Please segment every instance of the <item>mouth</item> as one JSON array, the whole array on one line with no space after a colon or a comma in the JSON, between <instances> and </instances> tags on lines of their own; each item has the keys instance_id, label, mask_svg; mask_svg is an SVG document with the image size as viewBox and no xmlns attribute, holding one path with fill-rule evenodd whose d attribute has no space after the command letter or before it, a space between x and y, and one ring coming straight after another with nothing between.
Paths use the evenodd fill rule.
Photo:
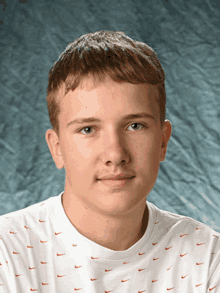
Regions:
<instances>
[{"instance_id":1,"label":"mouth","mask_svg":"<svg viewBox=\"0 0 220 293\"><path fill-rule=\"evenodd\" d=\"M98 179L96 180L105 181L120 181L128 179L131 179L135 177L135 176L127 178L113 179L109 178L111 179Z\"/></svg>"},{"instance_id":2,"label":"mouth","mask_svg":"<svg viewBox=\"0 0 220 293\"><path fill-rule=\"evenodd\" d=\"M131 180L135 177L131 177L131 178L113 179L99 179L97 180L101 182L99 184L103 185L104 186L106 187L104 188L110 188L119 189L121 190L123 188L129 187L132 182L134 182Z\"/></svg>"}]
</instances>

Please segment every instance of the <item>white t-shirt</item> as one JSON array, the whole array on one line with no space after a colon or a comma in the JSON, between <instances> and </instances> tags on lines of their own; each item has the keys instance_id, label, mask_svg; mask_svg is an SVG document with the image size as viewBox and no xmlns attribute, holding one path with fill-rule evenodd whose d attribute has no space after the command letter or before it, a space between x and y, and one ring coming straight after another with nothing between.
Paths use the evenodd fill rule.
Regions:
<instances>
[{"instance_id":1,"label":"white t-shirt","mask_svg":"<svg viewBox=\"0 0 220 293\"><path fill-rule=\"evenodd\" d=\"M80 234L71 223L66 215L61 202L63 192L58 195L24 209L0 216L0 293L22 293L27 292L54 293L60 292L65 293L75 292L84 293L159 293L167 292L176 293L220 293L220 234L206 225L191 218L172 213L159 209L153 204L147 201L149 212L149 220L147 230L141 239L126 251L114 251L97 244Z\"/></svg>"}]
</instances>

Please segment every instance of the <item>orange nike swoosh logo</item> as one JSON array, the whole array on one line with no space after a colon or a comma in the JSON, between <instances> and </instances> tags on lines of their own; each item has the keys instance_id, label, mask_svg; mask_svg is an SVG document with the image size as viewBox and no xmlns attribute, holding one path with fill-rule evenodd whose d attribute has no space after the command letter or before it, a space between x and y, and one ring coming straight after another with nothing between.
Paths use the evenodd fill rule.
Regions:
<instances>
[{"instance_id":1,"label":"orange nike swoosh logo","mask_svg":"<svg viewBox=\"0 0 220 293\"><path fill-rule=\"evenodd\" d=\"M141 255L145 254L145 252L143 253L139 253L139 255Z\"/></svg>"},{"instance_id":2,"label":"orange nike swoosh logo","mask_svg":"<svg viewBox=\"0 0 220 293\"><path fill-rule=\"evenodd\" d=\"M92 257L90 258L93 259L99 259L99 257L96 258Z\"/></svg>"},{"instance_id":3,"label":"orange nike swoosh logo","mask_svg":"<svg viewBox=\"0 0 220 293\"><path fill-rule=\"evenodd\" d=\"M18 233L14 232L10 231L10 234L16 234Z\"/></svg>"},{"instance_id":4,"label":"orange nike swoosh logo","mask_svg":"<svg viewBox=\"0 0 220 293\"><path fill-rule=\"evenodd\" d=\"M167 269L167 271L170 270L170 269L173 265L171 267Z\"/></svg>"},{"instance_id":5,"label":"orange nike swoosh logo","mask_svg":"<svg viewBox=\"0 0 220 293\"><path fill-rule=\"evenodd\" d=\"M74 288L75 291L81 290L83 288L77 288L79 289Z\"/></svg>"},{"instance_id":6,"label":"orange nike swoosh logo","mask_svg":"<svg viewBox=\"0 0 220 293\"><path fill-rule=\"evenodd\" d=\"M15 275L17 277L22 275Z\"/></svg>"},{"instance_id":7,"label":"orange nike swoosh logo","mask_svg":"<svg viewBox=\"0 0 220 293\"><path fill-rule=\"evenodd\" d=\"M200 265L204 263L196 263L196 265Z\"/></svg>"},{"instance_id":8,"label":"orange nike swoosh logo","mask_svg":"<svg viewBox=\"0 0 220 293\"><path fill-rule=\"evenodd\" d=\"M125 262L122 264L128 264L130 262Z\"/></svg>"},{"instance_id":9,"label":"orange nike swoosh logo","mask_svg":"<svg viewBox=\"0 0 220 293\"><path fill-rule=\"evenodd\" d=\"M111 270L109 270L105 269L105 272L113 271Z\"/></svg>"},{"instance_id":10,"label":"orange nike swoosh logo","mask_svg":"<svg viewBox=\"0 0 220 293\"><path fill-rule=\"evenodd\" d=\"M173 247L169 247L164 249L167 250Z\"/></svg>"},{"instance_id":11,"label":"orange nike swoosh logo","mask_svg":"<svg viewBox=\"0 0 220 293\"><path fill-rule=\"evenodd\" d=\"M42 281L42 285L48 285L50 283L43 283Z\"/></svg>"},{"instance_id":12,"label":"orange nike swoosh logo","mask_svg":"<svg viewBox=\"0 0 220 293\"><path fill-rule=\"evenodd\" d=\"M198 287L202 285L203 284L200 284L196 285L196 287Z\"/></svg>"},{"instance_id":13,"label":"orange nike swoosh logo","mask_svg":"<svg viewBox=\"0 0 220 293\"><path fill-rule=\"evenodd\" d=\"M158 280L152 280L152 282L156 282Z\"/></svg>"},{"instance_id":14,"label":"orange nike swoosh logo","mask_svg":"<svg viewBox=\"0 0 220 293\"><path fill-rule=\"evenodd\" d=\"M129 279L125 280L121 280L121 282L127 282Z\"/></svg>"},{"instance_id":15,"label":"orange nike swoosh logo","mask_svg":"<svg viewBox=\"0 0 220 293\"><path fill-rule=\"evenodd\" d=\"M37 291L39 289L32 289L31 287L30 291Z\"/></svg>"},{"instance_id":16,"label":"orange nike swoosh logo","mask_svg":"<svg viewBox=\"0 0 220 293\"><path fill-rule=\"evenodd\" d=\"M155 222L155 224L159 223L160 222Z\"/></svg>"},{"instance_id":17,"label":"orange nike swoosh logo","mask_svg":"<svg viewBox=\"0 0 220 293\"><path fill-rule=\"evenodd\" d=\"M75 246L74 247L78 245L71 244L73 245L71 246Z\"/></svg>"},{"instance_id":18,"label":"orange nike swoosh logo","mask_svg":"<svg viewBox=\"0 0 220 293\"><path fill-rule=\"evenodd\" d=\"M55 235L59 235L61 233L63 232L56 233L58 232L55 232L55 234Z\"/></svg>"},{"instance_id":19,"label":"orange nike swoosh logo","mask_svg":"<svg viewBox=\"0 0 220 293\"><path fill-rule=\"evenodd\" d=\"M186 235L187 235L189 234L184 234L179 236L182 237Z\"/></svg>"},{"instance_id":20,"label":"orange nike swoosh logo","mask_svg":"<svg viewBox=\"0 0 220 293\"><path fill-rule=\"evenodd\" d=\"M13 254L19 254L21 253L14 252L13 250Z\"/></svg>"},{"instance_id":21,"label":"orange nike swoosh logo","mask_svg":"<svg viewBox=\"0 0 220 293\"><path fill-rule=\"evenodd\" d=\"M142 293L147 291L145 290L143 291L138 291L138 293Z\"/></svg>"},{"instance_id":22,"label":"orange nike swoosh logo","mask_svg":"<svg viewBox=\"0 0 220 293\"><path fill-rule=\"evenodd\" d=\"M184 276L181 276L182 280L183 279L188 275Z\"/></svg>"},{"instance_id":23,"label":"orange nike swoosh logo","mask_svg":"<svg viewBox=\"0 0 220 293\"><path fill-rule=\"evenodd\" d=\"M90 278L91 281L94 281L98 279L96 278L94 279Z\"/></svg>"},{"instance_id":24,"label":"orange nike swoosh logo","mask_svg":"<svg viewBox=\"0 0 220 293\"><path fill-rule=\"evenodd\" d=\"M49 241L44 241L40 240L41 243L45 243Z\"/></svg>"},{"instance_id":25,"label":"orange nike swoosh logo","mask_svg":"<svg viewBox=\"0 0 220 293\"><path fill-rule=\"evenodd\" d=\"M24 227L24 228L29 229L31 229L25 226Z\"/></svg>"},{"instance_id":26,"label":"orange nike swoosh logo","mask_svg":"<svg viewBox=\"0 0 220 293\"><path fill-rule=\"evenodd\" d=\"M109 293L113 291L105 291L105 293Z\"/></svg>"},{"instance_id":27,"label":"orange nike swoosh logo","mask_svg":"<svg viewBox=\"0 0 220 293\"><path fill-rule=\"evenodd\" d=\"M58 278L63 277L66 275L57 275L57 277L60 277Z\"/></svg>"},{"instance_id":28,"label":"orange nike swoosh logo","mask_svg":"<svg viewBox=\"0 0 220 293\"><path fill-rule=\"evenodd\" d=\"M47 262L45 262L41 261L41 264L47 264Z\"/></svg>"},{"instance_id":29,"label":"orange nike swoosh logo","mask_svg":"<svg viewBox=\"0 0 220 293\"><path fill-rule=\"evenodd\" d=\"M174 289L174 287L170 288L167 288L167 291Z\"/></svg>"},{"instance_id":30,"label":"orange nike swoosh logo","mask_svg":"<svg viewBox=\"0 0 220 293\"><path fill-rule=\"evenodd\" d=\"M146 269L138 269L138 271L142 271Z\"/></svg>"},{"instance_id":31,"label":"orange nike swoosh logo","mask_svg":"<svg viewBox=\"0 0 220 293\"><path fill-rule=\"evenodd\" d=\"M156 245L158 243L152 243L152 245Z\"/></svg>"},{"instance_id":32,"label":"orange nike swoosh logo","mask_svg":"<svg viewBox=\"0 0 220 293\"><path fill-rule=\"evenodd\" d=\"M158 258L153 258L153 260L156 260L160 258Z\"/></svg>"},{"instance_id":33,"label":"orange nike swoosh logo","mask_svg":"<svg viewBox=\"0 0 220 293\"><path fill-rule=\"evenodd\" d=\"M185 256L187 253L185 254L180 254L181 257Z\"/></svg>"},{"instance_id":34,"label":"orange nike swoosh logo","mask_svg":"<svg viewBox=\"0 0 220 293\"><path fill-rule=\"evenodd\" d=\"M39 222L43 223L44 222L46 221L39 220Z\"/></svg>"},{"instance_id":35,"label":"orange nike swoosh logo","mask_svg":"<svg viewBox=\"0 0 220 293\"><path fill-rule=\"evenodd\" d=\"M196 228L196 230L202 229L204 228Z\"/></svg>"},{"instance_id":36,"label":"orange nike swoosh logo","mask_svg":"<svg viewBox=\"0 0 220 293\"><path fill-rule=\"evenodd\" d=\"M57 256L61 256L66 254L58 254L57 252Z\"/></svg>"},{"instance_id":37,"label":"orange nike swoosh logo","mask_svg":"<svg viewBox=\"0 0 220 293\"><path fill-rule=\"evenodd\" d=\"M75 266L75 268L80 268L82 266Z\"/></svg>"},{"instance_id":38,"label":"orange nike swoosh logo","mask_svg":"<svg viewBox=\"0 0 220 293\"><path fill-rule=\"evenodd\" d=\"M28 246L27 244L27 248L34 248L32 246Z\"/></svg>"},{"instance_id":39,"label":"orange nike swoosh logo","mask_svg":"<svg viewBox=\"0 0 220 293\"><path fill-rule=\"evenodd\" d=\"M206 243L197 243L197 246L205 244Z\"/></svg>"},{"instance_id":40,"label":"orange nike swoosh logo","mask_svg":"<svg viewBox=\"0 0 220 293\"><path fill-rule=\"evenodd\" d=\"M30 270L35 269L37 269L35 267L31 268L29 267Z\"/></svg>"},{"instance_id":41,"label":"orange nike swoosh logo","mask_svg":"<svg viewBox=\"0 0 220 293\"><path fill-rule=\"evenodd\" d=\"M216 286L212 288L209 288L209 291L211 291L215 288L218 286Z\"/></svg>"}]
</instances>

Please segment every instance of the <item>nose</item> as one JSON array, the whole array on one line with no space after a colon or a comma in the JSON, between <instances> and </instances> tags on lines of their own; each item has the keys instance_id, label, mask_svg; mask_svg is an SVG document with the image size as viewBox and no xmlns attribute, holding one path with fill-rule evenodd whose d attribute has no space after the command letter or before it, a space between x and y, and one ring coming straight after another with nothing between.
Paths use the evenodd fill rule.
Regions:
<instances>
[{"instance_id":1,"label":"nose","mask_svg":"<svg viewBox=\"0 0 220 293\"><path fill-rule=\"evenodd\" d=\"M128 161L128 152L125 148L125 144L122 138L121 138L117 135L111 136L110 135L103 145L103 163L108 163L110 162L115 165L119 165L123 160L124 162Z\"/></svg>"}]
</instances>

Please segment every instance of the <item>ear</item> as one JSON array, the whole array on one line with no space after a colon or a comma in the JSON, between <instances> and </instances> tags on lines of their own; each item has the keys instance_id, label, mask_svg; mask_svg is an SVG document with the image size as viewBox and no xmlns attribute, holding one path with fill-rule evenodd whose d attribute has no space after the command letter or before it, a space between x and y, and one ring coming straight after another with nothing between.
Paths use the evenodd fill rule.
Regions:
<instances>
[{"instance_id":1,"label":"ear","mask_svg":"<svg viewBox=\"0 0 220 293\"><path fill-rule=\"evenodd\" d=\"M46 132L45 137L46 141L53 159L55 163L57 168L60 169L64 168L64 164L63 157L61 151L60 142L58 137L56 133L53 129L48 129Z\"/></svg>"},{"instance_id":2,"label":"ear","mask_svg":"<svg viewBox=\"0 0 220 293\"><path fill-rule=\"evenodd\" d=\"M172 127L171 123L167 118L165 121L164 127L162 131L162 135L161 152L161 161L163 162L165 160L168 144L168 142L171 136L172 132Z\"/></svg>"}]
</instances>

